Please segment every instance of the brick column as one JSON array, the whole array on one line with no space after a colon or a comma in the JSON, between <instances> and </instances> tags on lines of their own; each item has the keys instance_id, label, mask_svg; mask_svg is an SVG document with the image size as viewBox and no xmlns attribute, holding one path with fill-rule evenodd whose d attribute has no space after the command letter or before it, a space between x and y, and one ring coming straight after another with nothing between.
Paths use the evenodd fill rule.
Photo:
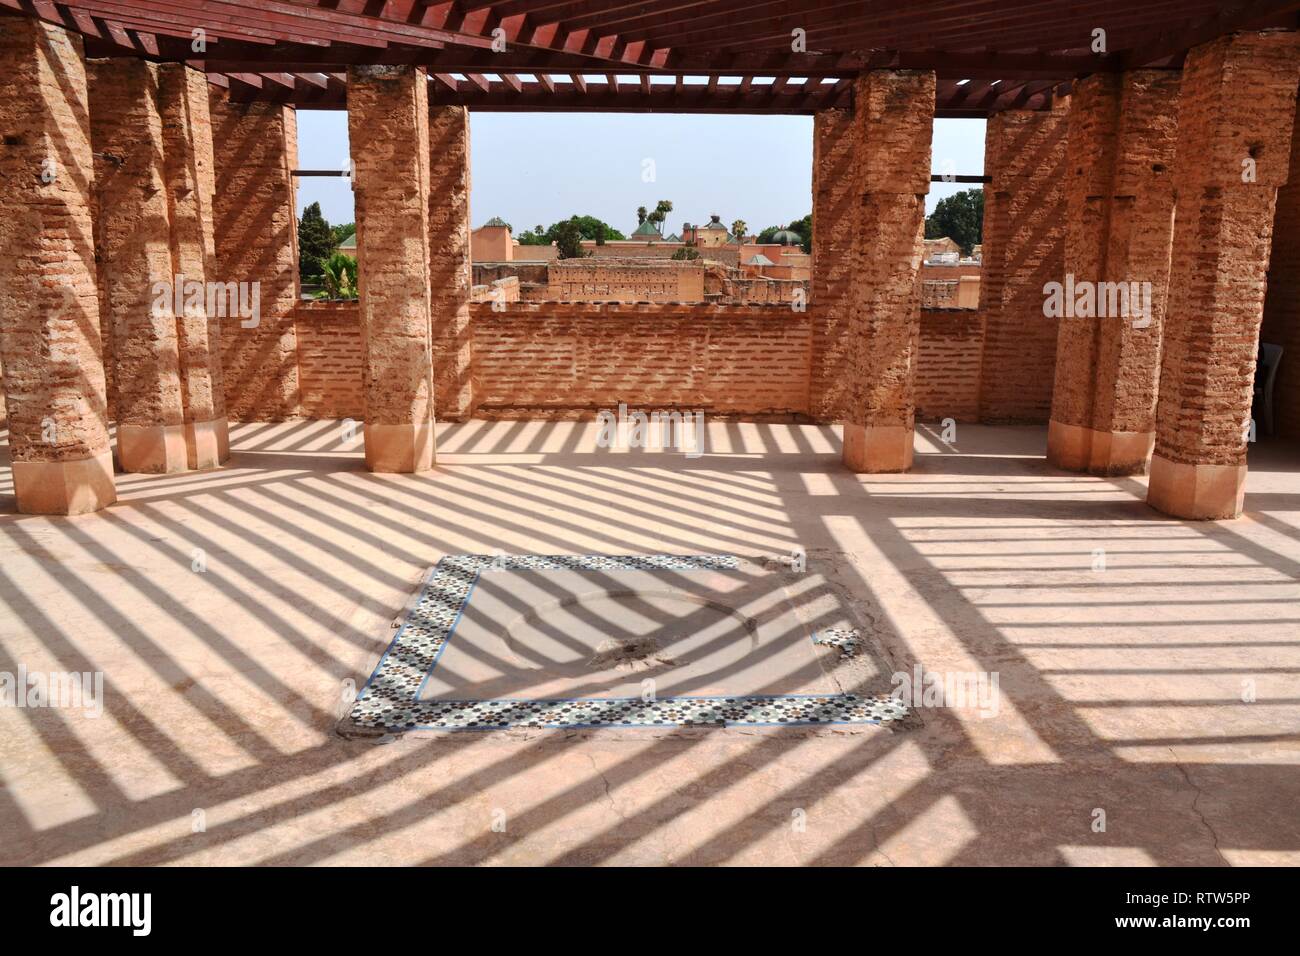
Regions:
<instances>
[{"instance_id":1,"label":"brick column","mask_svg":"<svg viewBox=\"0 0 1300 956\"><path fill-rule=\"evenodd\" d=\"M473 412L475 401L469 304L472 284L469 198L470 194L469 117L464 106L432 107L429 120L430 160L430 180L428 225L430 250L431 328L436 415L443 420L466 420Z\"/></svg>"},{"instance_id":2,"label":"brick column","mask_svg":"<svg viewBox=\"0 0 1300 956\"><path fill-rule=\"evenodd\" d=\"M830 109L817 112L814 117L812 274L809 306L813 333L809 412L815 420L826 423L842 418L843 393L847 381L844 366L853 264L854 230L859 218L855 202L853 111L845 109Z\"/></svg>"},{"instance_id":3,"label":"brick column","mask_svg":"<svg viewBox=\"0 0 1300 956\"><path fill-rule=\"evenodd\" d=\"M252 319L224 319L221 326L222 374L227 415L233 421L279 421L299 415L300 395L294 313L298 298L295 192L292 170L297 167L296 114L292 107L262 102L243 104L230 102L226 92L211 87L209 101L215 164L215 190L213 206L216 281L224 283L257 283L259 313L255 326Z\"/></svg>"},{"instance_id":4,"label":"brick column","mask_svg":"<svg viewBox=\"0 0 1300 956\"><path fill-rule=\"evenodd\" d=\"M1090 316L1060 316L1047 458L1058 467L1104 475L1144 474L1153 446L1161 330L1165 309L1173 228L1173 172L1180 73L1169 71L1139 71L1125 74L1097 74L1076 83L1070 110L1066 185L1067 225L1063 274L1056 279L1067 290L1095 288Z\"/></svg>"},{"instance_id":5,"label":"brick column","mask_svg":"<svg viewBox=\"0 0 1300 956\"><path fill-rule=\"evenodd\" d=\"M929 190L935 85L933 72L871 71L855 80L853 134L855 153L856 226L847 341L843 461L856 472L898 472L911 467L913 449L915 360L919 342L920 301L919 270L923 254L924 201Z\"/></svg>"},{"instance_id":6,"label":"brick column","mask_svg":"<svg viewBox=\"0 0 1300 956\"><path fill-rule=\"evenodd\" d=\"M434 401L431 338L429 207L430 162L428 93L425 70L413 67L351 67L348 76L349 137L353 162L358 255L359 301L365 356L365 453L367 466L375 472L418 472L431 468L434 460Z\"/></svg>"},{"instance_id":7,"label":"brick column","mask_svg":"<svg viewBox=\"0 0 1300 956\"><path fill-rule=\"evenodd\" d=\"M81 37L35 19L0 18L0 362L3 366L16 503L23 513L76 514L102 509L116 500L109 440L91 215L94 175Z\"/></svg>"},{"instance_id":8,"label":"brick column","mask_svg":"<svg viewBox=\"0 0 1300 956\"><path fill-rule=\"evenodd\" d=\"M94 147L98 211L96 227L104 321L110 330L115 368L118 463L127 472L170 473L187 469L180 380L176 318L173 309L169 212L164 169L162 124L158 110L158 66L135 58L112 58L88 62L92 142Z\"/></svg>"},{"instance_id":9,"label":"brick column","mask_svg":"<svg viewBox=\"0 0 1300 956\"><path fill-rule=\"evenodd\" d=\"M1044 285L1062 276L1066 208L1064 187L1069 98L1061 97L1046 111L1005 110L994 114L987 120L985 170L992 181L986 185L980 301L985 327L980 379L979 420L986 423L1044 423L1050 414L1059 321L1043 316Z\"/></svg>"},{"instance_id":10,"label":"brick column","mask_svg":"<svg viewBox=\"0 0 1300 956\"><path fill-rule=\"evenodd\" d=\"M1179 117L1175 184L1177 208L1154 451L1147 502L1176 517L1210 519L1236 517L1243 509L1247 437L1276 194L1287 178L1300 68L1300 33L1242 33L1193 48L1185 62Z\"/></svg>"},{"instance_id":11,"label":"brick column","mask_svg":"<svg viewBox=\"0 0 1300 956\"><path fill-rule=\"evenodd\" d=\"M159 67L159 108L162 119L173 281L181 283L182 292L205 289L208 278L215 277L212 204L215 185L213 150L206 78L202 73L180 64L165 64ZM184 295L178 323L179 368L187 464L191 468L213 468L229 457L229 444L222 379L219 322L208 314L205 296Z\"/></svg>"}]
</instances>

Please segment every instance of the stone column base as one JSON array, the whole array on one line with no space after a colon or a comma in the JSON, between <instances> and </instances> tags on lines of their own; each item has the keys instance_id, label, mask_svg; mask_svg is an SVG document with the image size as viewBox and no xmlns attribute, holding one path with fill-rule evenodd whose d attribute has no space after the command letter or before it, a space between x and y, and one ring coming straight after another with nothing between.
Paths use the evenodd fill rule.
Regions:
<instances>
[{"instance_id":1,"label":"stone column base","mask_svg":"<svg viewBox=\"0 0 1300 956\"><path fill-rule=\"evenodd\" d=\"M31 514L74 515L101 510L116 501L112 451L108 450L94 457L54 462L34 462L16 461L12 463L13 478L19 513Z\"/></svg>"},{"instance_id":2,"label":"stone column base","mask_svg":"<svg viewBox=\"0 0 1300 956\"><path fill-rule=\"evenodd\" d=\"M229 425L227 417L224 417L214 420L217 430L218 456L219 463L225 463L230 457Z\"/></svg>"},{"instance_id":3,"label":"stone column base","mask_svg":"<svg viewBox=\"0 0 1300 956\"><path fill-rule=\"evenodd\" d=\"M211 420L204 422L191 422L184 425L184 433L188 468L194 470L216 468L229 456L228 431L225 420ZM224 443L225 458L222 457L223 437Z\"/></svg>"},{"instance_id":4,"label":"stone column base","mask_svg":"<svg viewBox=\"0 0 1300 956\"><path fill-rule=\"evenodd\" d=\"M119 424L117 430L118 460L123 471L134 473L173 473L187 470L188 462L186 435L186 425L168 425L144 426Z\"/></svg>"},{"instance_id":5,"label":"stone column base","mask_svg":"<svg viewBox=\"0 0 1300 956\"><path fill-rule=\"evenodd\" d=\"M1174 517L1201 520L1225 519L1240 517L1244 505L1244 488L1247 471L1247 465L1190 464L1173 462L1156 455L1152 457L1147 502L1156 509Z\"/></svg>"},{"instance_id":6,"label":"stone column base","mask_svg":"<svg viewBox=\"0 0 1300 956\"><path fill-rule=\"evenodd\" d=\"M1047 459L1050 464L1061 469L1080 472L1087 471L1090 459L1093 433L1091 429L1080 425L1066 424L1051 418L1049 422L1047 445Z\"/></svg>"},{"instance_id":7,"label":"stone column base","mask_svg":"<svg viewBox=\"0 0 1300 956\"><path fill-rule=\"evenodd\" d=\"M1047 458L1050 464L1061 469L1109 477L1142 474L1147 472L1155 440L1155 432L1110 432L1049 420Z\"/></svg>"},{"instance_id":8,"label":"stone column base","mask_svg":"<svg viewBox=\"0 0 1300 956\"><path fill-rule=\"evenodd\" d=\"M881 473L902 472L908 470L913 462L914 433L912 428L904 426L865 426L846 422L843 427L843 462L850 470L860 473Z\"/></svg>"},{"instance_id":9,"label":"stone column base","mask_svg":"<svg viewBox=\"0 0 1300 956\"><path fill-rule=\"evenodd\" d=\"M365 462L371 472L391 473L415 473L430 470L435 462L434 425L432 421L410 424L388 425L364 423Z\"/></svg>"},{"instance_id":10,"label":"stone column base","mask_svg":"<svg viewBox=\"0 0 1300 956\"><path fill-rule=\"evenodd\" d=\"M1092 434L1089 470L1094 475L1111 477L1144 474L1148 471L1155 442L1155 432L1114 432L1093 430Z\"/></svg>"}]
</instances>

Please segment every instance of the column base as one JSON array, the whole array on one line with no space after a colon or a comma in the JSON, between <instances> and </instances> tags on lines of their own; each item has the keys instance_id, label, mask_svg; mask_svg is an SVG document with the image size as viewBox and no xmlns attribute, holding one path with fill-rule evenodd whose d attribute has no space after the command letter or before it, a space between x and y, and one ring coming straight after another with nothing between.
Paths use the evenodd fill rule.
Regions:
<instances>
[{"instance_id":1,"label":"column base","mask_svg":"<svg viewBox=\"0 0 1300 956\"><path fill-rule=\"evenodd\" d=\"M845 466L857 473L890 473L907 471L913 464L914 428L903 426L864 426L846 422L843 426L843 448L842 459Z\"/></svg>"},{"instance_id":2,"label":"column base","mask_svg":"<svg viewBox=\"0 0 1300 956\"><path fill-rule=\"evenodd\" d=\"M1155 509L1175 517L1199 520L1214 520L1240 517L1244 506L1244 488L1247 471L1247 465L1190 464L1173 462L1156 455L1151 460L1147 502Z\"/></svg>"},{"instance_id":3,"label":"column base","mask_svg":"<svg viewBox=\"0 0 1300 956\"><path fill-rule=\"evenodd\" d=\"M184 425L184 433L188 468L194 470L217 468L229 456L228 433L225 420L211 420L204 422L191 422ZM224 434L225 458L222 457L223 434Z\"/></svg>"},{"instance_id":4,"label":"column base","mask_svg":"<svg viewBox=\"0 0 1300 956\"><path fill-rule=\"evenodd\" d=\"M13 461L12 468L18 511L25 514L74 515L101 510L116 501L112 451L108 450L94 457L54 462Z\"/></svg>"},{"instance_id":5,"label":"column base","mask_svg":"<svg viewBox=\"0 0 1300 956\"><path fill-rule=\"evenodd\" d=\"M213 422L217 426L218 462L224 464L230 457L229 424L227 418L223 416Z\"/></svg>"},{"instance_id":6,"label":"column base","mask_svg":"<svg viewBox=\"0 0 1300 956\"><path fill-rule=\"evenodd\" d=\"M1147 472L1155 440L1155 432L1110 432L1049 420L1047 458L1049 463L1060 469L1109 477L1143 474Z\"/></svg>"},{"instance_id":7,"label":"column base","mask_svg":"<svg viewBox=\"0 0 1300 956\"><path fill-rule=\"evenodd\" d=\"M411 424L388 425L365 423L363 427L366 465L370 471L384 473L417 473L431 469L435 461L434 425L432 421Z\"/></svg>"},{"instance_id":8,"label":"column base","mask_svg":"<svg viewBox=\"0 0 1300 956\"><path fill-rule=\"evenodd\" d=\"M1088 471L1095 475L1113 477L1144 474L1148 471L1155 442L1155 432L1114 432L1093 430L1091 451Z\"/></svg>"},{"instance_id":9,"label":"column base","mask_svg":"<svg viewBox=\"0 0 1300 956\"><path fill-rule=\"evenodd\" d=\"M188 462L186 435L186 425L137 426L119 424L117 430L118 460L123 471L133 473L173 473L187 470Z\"/></svg>"},{"instance_id":10,"label":"column base","mask_svg":"<svg viewBox=\"0 0 1300 956\"><path fill-rule=\"evenodd\" d=\"M1084 426L1063 423L1051 418L1049 424L1046 456L1049 464L1064 470L1083 472L1088 470L1093 440L1093 430Z\"/></svg>"}]
</instances>

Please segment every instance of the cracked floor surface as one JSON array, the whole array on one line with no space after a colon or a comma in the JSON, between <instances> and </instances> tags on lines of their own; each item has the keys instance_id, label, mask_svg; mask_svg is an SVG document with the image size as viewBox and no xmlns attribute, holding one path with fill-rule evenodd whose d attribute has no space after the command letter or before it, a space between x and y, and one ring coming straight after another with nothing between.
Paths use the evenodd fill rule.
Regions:
<instances>
[{"instance_id":1,"label":"cracked floor surface","mask_svg":"<svg viewBox=\"0 0 1300 956\"><path fill-rule=\"evenodd\" d=\"M1065 475L1043 461L1044 429L960 426L953 444L923 426L911 474L859 477L840 468L838 429L714 422L704 457L596 448L594 427L570 422L476 422L439 426L439 468L424 477L367 475L334 421L243 425L233 429L234 458L222 471L171 476L118 475L120 503L98 515L58 519L14 515L10 470L0 463L0 672L103 671L103 716L68 709L0 707L0 863L445 864L449 863L1104 864L1300 864L1300 695L1300 447L1267 441L1253 448L1244 519L1207 525L1164 518L1144 505L1144 480ZM369 675L419 575L443 553L722 553L777 557L801 548L828 566L890 668L903 672L998 674L998 712L922 707L906 726L851 733L726 730L667 733L412 736L387 744L341 739L332 732L347 695Z\"/></svg>"}]
</instances>

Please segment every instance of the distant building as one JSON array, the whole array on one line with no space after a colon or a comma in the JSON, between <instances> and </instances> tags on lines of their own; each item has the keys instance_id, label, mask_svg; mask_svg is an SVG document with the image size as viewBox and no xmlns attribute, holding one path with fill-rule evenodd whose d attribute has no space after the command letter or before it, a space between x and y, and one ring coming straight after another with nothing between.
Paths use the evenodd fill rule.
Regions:
<instances>
[{"instance_id":1,"label":"distant building","mask_svg":"<svg viewBox=\"0 0 1300 956\"><path fill-rule=\"evenodd\" d=\"M471 259L475 261L512 261L514 257L513 251L516 244L513 239L509 225L498 217L493 217L482 226L471 232Z\"/></svg>"},{"instance_id":2,"label":"distant building","mask_svg":"<svg viewBox=\"0 0 1300 956\"><path fill-rule=\"evenodd\" d=\"M687 243L692 243L700 248L714 248L729 244L733 244L737 241L720 221L720 215L714 214L705 226L694 226L688 222L683 225L682 240Z\"/></svg>"}]
</instances>

